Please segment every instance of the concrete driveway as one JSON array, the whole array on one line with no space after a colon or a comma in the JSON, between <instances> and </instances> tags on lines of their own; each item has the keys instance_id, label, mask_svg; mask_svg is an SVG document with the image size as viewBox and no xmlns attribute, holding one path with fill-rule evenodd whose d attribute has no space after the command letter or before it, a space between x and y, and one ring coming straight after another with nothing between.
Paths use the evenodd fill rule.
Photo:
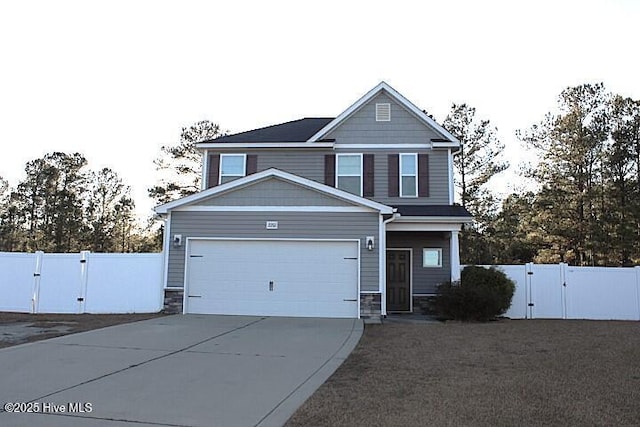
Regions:
<instances>
[{"instance_id":1,"label":"concrete driveway","mask_svg":"<svg viewBox=\"0 0 640 427\"><path fill-rule=\"evenodd\" d=\"M355 347L362 333L362 321L353 319L331 319L188 315L176 315L128 324L7 348L0 351L0 401L8 411L18 409L23 413L0 411L0 425L5 426L205 426L280 426L329 377Z\"/></svg>"}]
</instances>

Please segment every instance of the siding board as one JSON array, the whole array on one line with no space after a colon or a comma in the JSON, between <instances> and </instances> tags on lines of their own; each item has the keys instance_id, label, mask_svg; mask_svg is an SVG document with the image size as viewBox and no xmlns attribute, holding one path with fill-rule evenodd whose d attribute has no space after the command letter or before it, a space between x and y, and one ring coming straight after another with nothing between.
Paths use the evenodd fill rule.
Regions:
<instances>
[{"instance_id":1,"label":"siding board","mask_svg":"<svg viewBox=\"0 0 640 427\"><path fill-rule=\"evenodd\" d=\"M229 192L211 197L198 202L196 205L203 206L336 206L353 207L354 205L347 202L307 188L276 178L271 178L253 184L244 188L236 189Z\"/></svg>"},{"instance_id":2,"label":"siding board","mask_svg":"<svg viewBox=\"0 0 640 427\"><path fill-rule=\"evenodd\" d=\"M402 106L397 103L384 92L382 92L373 98L353 114L339 126L328 134L326 138L334 138L341 144L365 144L415 143L427 143L433 138L443 138L443 136L420 120ZM375 122L375 103L390 103L391 109L391 122Z\"/></svg>"},{"instance_id":3,"label":"siding board","mask_svg":"<svg viewBox=\"0 0 640 427\"><path fill-rule=\"evenodd\" d=\"M285 149L281 150L259 150L251 151L251 154L257 154L257 173L270 168L274 168L300 176L317 182L324 183L324 156L327 152L319 151L312 151L288 150Z\"/></svg>"}]
</instances>

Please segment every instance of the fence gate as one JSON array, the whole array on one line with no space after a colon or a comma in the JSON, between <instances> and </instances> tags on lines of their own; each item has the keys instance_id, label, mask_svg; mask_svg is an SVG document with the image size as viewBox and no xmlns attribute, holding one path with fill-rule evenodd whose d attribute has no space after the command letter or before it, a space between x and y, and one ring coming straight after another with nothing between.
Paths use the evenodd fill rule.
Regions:
<instances>
[{"instance_id":1,"label":"fence gate","mask_svg":"<svg viewBox=\"0 0 640 427\"><path fill-rule=\"evenodd\" d=\"M82 292L83 278L86 274L86 258L80 260L77 254L46 254L38 253L41 257L41 268L37 288L34 292L34 313L83 313L83 296Z\"/></svg>"},{"instance_id":2,"label":"fence gate","mask_svg":"<svg viewBox=\"0 0 640 427\"><path fill-rule=\"evenodd\" d=\"M528 297L528 309L527 318L534 319L547 318L562 319L566 318L566 284L565 280L566 264L546 265L538 265L531 263L526 263L526 269L527 279L526 284L527 288L526 293Z\"/></svg>"}]
</instances>

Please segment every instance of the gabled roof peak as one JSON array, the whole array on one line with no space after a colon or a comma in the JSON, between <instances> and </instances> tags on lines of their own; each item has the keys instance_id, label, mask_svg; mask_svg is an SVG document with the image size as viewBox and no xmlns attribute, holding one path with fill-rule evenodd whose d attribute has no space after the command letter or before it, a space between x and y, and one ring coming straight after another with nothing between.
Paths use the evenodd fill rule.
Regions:
<instances>
[{"instance_id":1,"label":"gabled roof peak","mask_svg":"<svg viewBox=\"0 0 640 427\"><path fill-rule=\"evenodd\" d=\"M458 139L440 125L423 111L417 107L387 83L382 81L369 91L353 104L311 137L307 142L314 142L320 140L327 134L338 126L365 104L381 92L384 91L397 102L413 114L424 123L431 127L437 132L441 134L443 138L455 143L459 143Z\"/></svg>"}]
</instances>

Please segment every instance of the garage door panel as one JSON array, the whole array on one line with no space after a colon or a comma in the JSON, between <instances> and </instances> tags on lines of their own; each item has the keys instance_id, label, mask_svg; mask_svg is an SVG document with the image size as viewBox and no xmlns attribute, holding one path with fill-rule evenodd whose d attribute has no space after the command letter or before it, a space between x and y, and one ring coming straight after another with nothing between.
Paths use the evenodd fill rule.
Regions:
<instances>
[{"instance_id":1,"label":"garage door panel","mask_svg":"<svg viewBox=\"0 0 640 427\"><path fill-rule=\"evenodd\" d=\"M325 317L357 317L358 244L354 242L319 241L241 241L193 240L190 245L187 285L187 312L196 313ZM273 285L270 291L270 281Z\"/></svg>"}]
</instances>

